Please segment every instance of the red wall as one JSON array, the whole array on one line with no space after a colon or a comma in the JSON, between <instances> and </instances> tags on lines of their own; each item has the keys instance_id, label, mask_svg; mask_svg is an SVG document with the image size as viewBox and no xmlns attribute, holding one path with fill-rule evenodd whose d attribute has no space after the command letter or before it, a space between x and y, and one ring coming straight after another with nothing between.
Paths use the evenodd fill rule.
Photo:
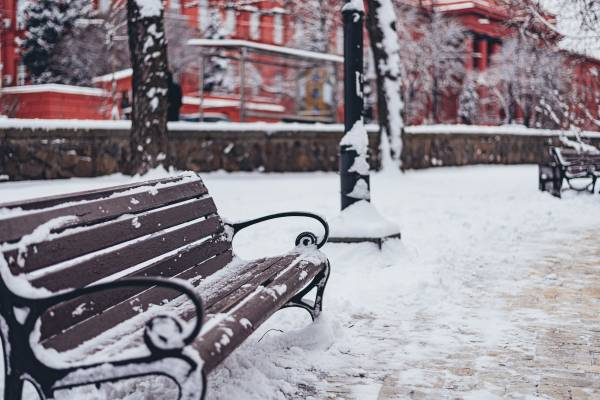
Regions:
<instances>
[{"instance_id":1,"label":"red wall","mask_svg":"<svg viewBox=\"0 0 600 400\"><path fill-rule=\"evenodd\" d=\"M18 100L18 107L14 117L19 118L62 119L106 119L110 118L110 109L111 103L109 97L93 96L77 94L70 94L51 92L40 92L36 93L26 93L2 94L3 101L11 103Z\"/></svg>"}]
</instances>

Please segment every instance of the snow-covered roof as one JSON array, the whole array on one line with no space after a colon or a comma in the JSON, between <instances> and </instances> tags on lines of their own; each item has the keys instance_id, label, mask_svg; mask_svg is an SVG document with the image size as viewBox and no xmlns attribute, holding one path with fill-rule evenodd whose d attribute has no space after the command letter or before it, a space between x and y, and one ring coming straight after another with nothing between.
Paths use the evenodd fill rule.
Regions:
<instances>
[{"instance_id":1,"label":"snow-covered roof","mask_svg":"<svg viewBox=\"0 0 600 400\"><path fill-rule=\"evenodd\" d=\"M85 87L59 84L41 84L39 85L30 85L9 87L1 88L0 93L5 94L43 93L48 92L66 94L73 94L103 97L109 95L106 91L101 89L89 87Z\"/></svg>"},{"instance_id":2,"label":"snow-covered roof","mask_svg":"<svg viewBox=\"0 0 600 400\"><path fill-rule=\"evenodd\" d=\"M344 63L344 58L338 55L304 50L295 48L274 45L237 39L192 39L188 41L188 45L192 46L209 47L213 47L246 48L276 54L285 55L298 58Z\"/></svg>"},{"instance_id":3,"label":"snow-covered roof","mask_svg":"<svg viewBox=\"0 0 600 400\"><path fill-rule=\"evenodd\" d=\"M129 68L121 70L115 72L114 75L114 79L117 80L123 79L132 76L133 72L132 68ZM105 82L111 82L113 78L113 73L109 73L104 75L98 76L92 79L93 84L94 83Z\"/></svg>"},{"instance_id":4,"label":"snow-covered roof","mask_svg":"<svg viewBox=\"0 0 600 400\"><path fill-rule=\"evenodd\" d=\"M204 108L231 107L240 107L240 101L233 99L205 98L202 103ZM246 102L245 107L249 109L255 110L275 112L284 112L286 108L281 105L270 103ZM190 105L200 105L200 98L189 96L183 96L183 103Z\"/></svg>"}]
</instances>

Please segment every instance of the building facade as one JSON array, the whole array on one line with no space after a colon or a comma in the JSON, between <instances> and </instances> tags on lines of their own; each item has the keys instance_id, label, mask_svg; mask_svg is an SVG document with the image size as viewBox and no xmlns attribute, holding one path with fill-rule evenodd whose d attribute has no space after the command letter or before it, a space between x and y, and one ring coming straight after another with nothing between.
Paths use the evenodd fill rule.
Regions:
<instances>
[{"instance_id":1,"label":"building facade","mask_svg":"<svg viewBox=\"0 0 600 400\"><path fill-rule=\"evenodd\" d=\"M299 6L295 10L285 9L283 0L260 0L252 2L229 0L165 0L166 17L184 21L195 37L213 39L216 24L221 48L203 48L203 52L227 62L226 84L219 88L208 88L200 74L201 62L196 62L179 78L184 94L182 114L198 118L210 116L235 121L255 121L300 120L328 122L341 122L341 85L339 81L341 70L340 57L343 51L343 38L337 1L321 2L323 9L315 12ZM20 61L18 39L22 35L25 22L24 9L29 0L0 0L0 92L4 106L0 113L17 117L60 118L110 118L113 103L120 105L131 89L131 71L126 69L94 79L94 87L83 93L81 89L65 88L60 85L28 85L27 71ZM494 57L501 52L503 43L515 33L507 22L509 14L493 0L400 0L427 14L438 13L446 15L461 24L467 32L464 47L464 66L466 70L485 73L493 63ZM587 129L597 128L599 92L598 77L600 61L568 54L567 58L575 72L573 78L585 106L572 112L581 114L581 126ZM458 94L444 94L439 123L461 123ZM481 101L478 123L497 124L503 121L501 106L492 102ZM50 107L42 108L39 99L45 96L52 99L59 98L70 107L62 112ZM109 11L114 0L94 0L95 7L101 12ZM313 50L313 56L320 53L324 58L309 58L307 53L291 51L298 48ZM406 122L415 124L427 122L425 109L423 115ZM479 88L478 98L484 99L489 96L486 88ZM113 79L117 87L118 98L111 98ZM262 50L248 53L248 48L256 48L255 44L264 45ZM240 61L245 56L246 64Z\"/></svg>"}]
</instances>

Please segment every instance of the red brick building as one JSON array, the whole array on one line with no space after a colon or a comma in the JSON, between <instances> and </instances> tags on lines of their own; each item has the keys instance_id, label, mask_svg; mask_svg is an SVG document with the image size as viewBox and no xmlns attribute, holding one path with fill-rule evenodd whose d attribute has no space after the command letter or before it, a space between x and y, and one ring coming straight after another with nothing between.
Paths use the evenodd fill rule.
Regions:
<instances>
[{"instance_id":1,"label":"red brick building","mask_svg":"<svg viewBox=\"0 0 600 400\"><path fill-rule=\"evenodd\" d=\"M330 110L330 121L340 121L340 86L327 81L329 75L339 73L342 38L340 22L341 16L336 16L329 40L328 55L331 66L326 69L313 68L302 79L295 77L302 84L294 89L292 95L282 95L278 88L295 80L286 70L289 59L279 57L297 44L296 39L302 27L302 21L284 8L282 0L263 0L236 6L222 0L165 0L167 12L184 17L195 35L200 38L210 23L211 10L217 9L228 39L243 43L255 43L271 46L276 50L255 53L253 67L261 79L256 89L240 91L241 84L227 92L201 93L197 69L181 77L184 94L183 114L194 115L202 111L209 115L221 115L232 121L285 120L304 115L308 120L312 110ZM24 25L23 10L26 0L0 0L0 59L1 93L5 113L24 118L109 118L112 100L109 93L112 79L111 74L95 79L96 88L82 92L78 88L40 85L24 90L11 87L27 85L27 73L20 61L16 42ZM503 41L514 33L506 24L508 16L493 0L405 0L427 12L443 13L457 20L469 33L466 45L465 64L467 70L485 71L501 48ZM570 62L575 63L576 74L573 78L581 88L582 96L597 120L598 82L599 60L570 56ZM444 99L444 123L459 123L456 95ZM130 91L130 71L124 70L116 73L118 94ZM224 53L233 60L241 56L242 49L246 44L237 48L227 47ZM498 109L487 105L481 112L490 115L489 123L497 122ZM94 0L99 10L106 10L114 0ZM56 101L58 94L61 99L54 108L43 104ZM295 63L300 61L304 52L291 57ZM305 58L304 62L318 63L318 59ZM587 117L586 128L594 128ZM299 107L298 98L304 103Z\"/></svg>"}]
</instances>

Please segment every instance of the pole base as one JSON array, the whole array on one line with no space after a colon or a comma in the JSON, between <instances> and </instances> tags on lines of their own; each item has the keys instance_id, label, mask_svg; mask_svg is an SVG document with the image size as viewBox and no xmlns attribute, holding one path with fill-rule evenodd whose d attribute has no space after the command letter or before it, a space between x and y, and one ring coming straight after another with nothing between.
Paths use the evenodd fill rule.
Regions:
<instances>
[{"instance_id":1,"label":"pole base","mask_svg":"<svg viewBox=\"0 0 600 400\"><path fill-rule=\"evenodd\" d=\"M354 243L371 242L377 244L380 249L385 241L392 239L401 239L401 235L399 226L393 222L382 216L370 202L363 200L351 205L345 209L334 219L330 221L331 235L328 241L332 243Z\"/></svg>"},{"instance_id":2,"label":"pole base","mask_svg":"<svg viewBox=\"0 0 600 400\"><path fill-rule=\"evenodd\" d=\"M382 249L383 244L385 241L394 239L399 240L401 239L401 233L397 233L383 237L330 237L327 242L334 243L360 243L369 242L377 244L378 248Z\"/></svg>"}]
</instances>

